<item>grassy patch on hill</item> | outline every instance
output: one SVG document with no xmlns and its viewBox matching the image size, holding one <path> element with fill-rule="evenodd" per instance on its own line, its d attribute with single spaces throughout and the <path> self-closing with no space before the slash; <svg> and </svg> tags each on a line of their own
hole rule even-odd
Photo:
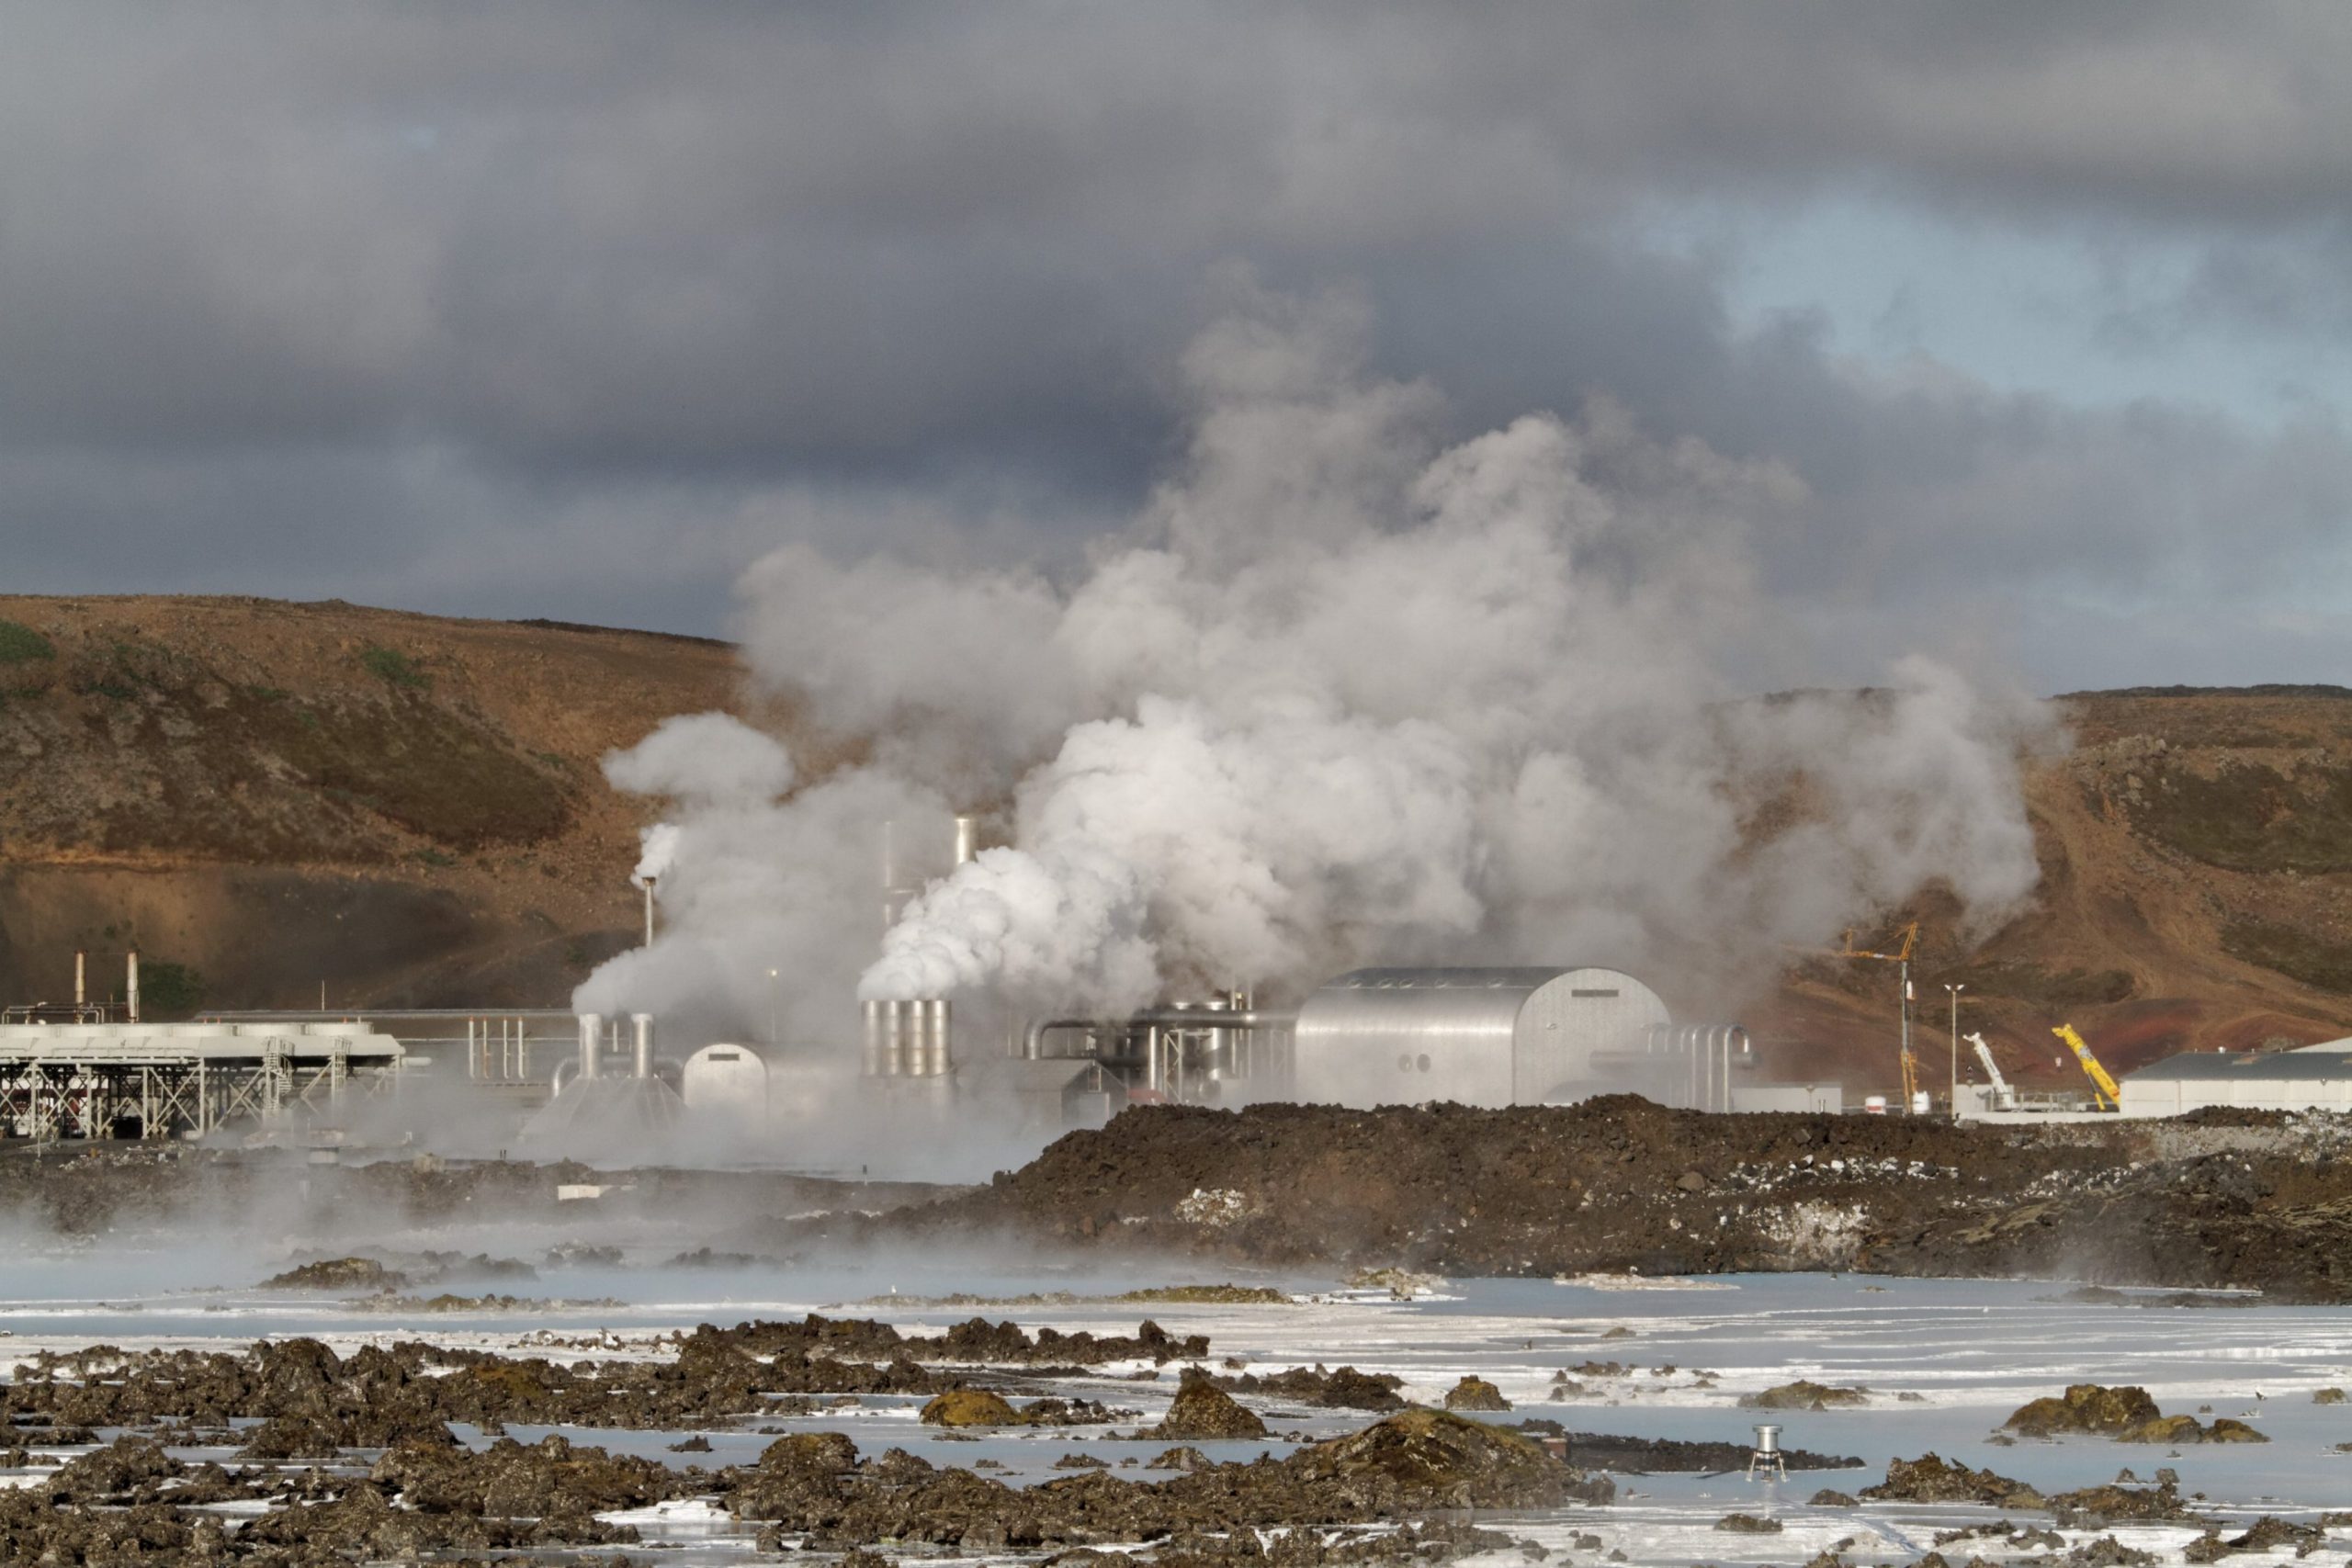
<svg viewBox="0 0 2352 1568">
<path fill-rule="evenodd" d="M 2339 994 L 2352 994 L 2352 948 L 2321 939 L 2296 926 L 2249 919 L 2232 922 L 2223 929 L 2221 944 L 2231 956 L 2267 968 L 2318 989 Z"/>
<path fill-rule="evenodd" d="M 263 703 L 245 712 L 255 740 L 328 796 L 356 805 L 450 849 L 471 850 L 493 843 L 535 841 L 560 830 L 569 812 L 564 788 L 486 727 L 429 702 L 397 699 L 390 703 L 330 707 Z"/>
<path fill-rule="evenodd" d="M 2320 874 L 2352 869 L 2352 767 L 2308 764 L 2286 774 L 2264 764 L 2225 767 L 2209 778 L 2175 766 L 2155 773 L 2132 813 L 2135 826 L 2148 838 L 2206 863 L 2234 871 Z"/>
<path fill-rule="evenodd" d="M 0 619 L 0 666 L 52 660 L 55 656 L 55 648 L 49 638 L 32 628 L 10 620 Z"/>
</svg>

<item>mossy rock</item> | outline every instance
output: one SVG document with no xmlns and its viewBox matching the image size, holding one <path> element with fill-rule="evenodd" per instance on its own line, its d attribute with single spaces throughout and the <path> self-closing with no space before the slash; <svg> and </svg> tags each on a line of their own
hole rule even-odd
<svg viewBox="0 0 2352 1568">
<path fill-rule="evenodd" d="M 922 1407 L 919 1419 L 924 1424 L 952 1427 L 1023 1425 L 1021 1415 L 1003 1397 L 990 1391 L 976 1389 L 956 1389 L 936 1395 Z"/>
<path fill-rule="evenodd" d="M 1252 1438 L 1264 1437 L 1268 1430 L 1261 1419 L 1204 1377 L 1186 1376 L 1166 1416 L 1152 1435 L 1173 1439 Z"/>
<path fill-rule="evenodd" d="M 1495 1384 L 1475 1376 L 1465 1374 L 1444 1397 L 1444 1406 L 1448 1411 L 1506 1412 L 1512 1408 Z"/>
</svg>

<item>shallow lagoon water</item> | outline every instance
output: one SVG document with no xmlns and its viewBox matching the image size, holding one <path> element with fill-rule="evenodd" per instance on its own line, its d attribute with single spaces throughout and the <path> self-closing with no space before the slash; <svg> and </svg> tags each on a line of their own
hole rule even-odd
<svg viewBox="0 0 2352 1568">
<path fill-rule="evenodd" d="M 339 1347 L 409 1337 L 533 1353 L 533 1335 L 615 1334 L 613 1348 L 550 1354 L 642 1354 L 662 1331 L 820 1311 L 933 1330 L 975 1315 L 1120 1334 L 1149 1316 L 1175 1334 L 1207 1333 L 1216 1363 L 1236 1357 L 1261 1373 L 1317 1362 L 1402 1376 L 1408 1397 L 1434 1403 L 1465 1372 L 1494 1382 L 1522 1415 L 1544 1415 L 1577 1430 L 1742 1442 L 1759 1418 L 1779 1422 L 1787 1446 L 1861 1458 L 1862 1468 L 1750 1482 L 1745 1475 L 1624 1477 L 1618 1505 L 1506 1524 L 1556 1549 L 1588 1530 L 1638 1562 L 1799 1562 L 1846 1536 L 1864 1561 L 1896 1561 L 1924 1552 L 1938 1529 L 1993 1517 L 1977 1508 L 1814 1508 L 1807 1500 L 1823 1486 L 1852 1493 L 1882 1477 L 1887 1460 L 1934 1451 L 2055 1491 L 2169 1467 L 2224 1520 L 2352 1507 L 2351 1405 L 2313 1404 L 2314 1390 L 2352 1384 L 2352 1312 L 2335 1308 L 2139 1306 L 2058 1302 L 2064 1286 L 2006 1280 L 1914 1280 L 1811 1275 L 1735 1276 L 1691 1281 L 1453 1280 L 1404 1303 L 1332 1289 L 1332 1280 L 1296 1274 L 1257 1279 L 1306 1298 L 1284 1304 L 1205 1305 L 1104 1302 L 933 1306 L 914 1298 L 956 1292 L 999 1297 L 1062 1291 L 1085 1298 L 1217 1271 L 1136 1264 L 1046 1269 L 964 1258 L 865 1259 L 741 1269 L 547 1268 L 537 1281 L 449 1288 L 619 1301 L 617 1307 L 393 1316 L 212 1276 L 229 1264 L 187 1249 L 148 1256 L 53 1256 L 9 1269 L 0 1307 L 0 1361 L 34 1348 L 238 1344 L 261 1336 L 316 1335 Z M 891 1400 L 710 1433 L 711 1454 L 672 1453 L 685 1434 L 570 1430 L 565 1436 L 681 1464 L 742 1462 L 770 1441 L 756 1427 L 844 1430 L 869 1454 L 901 1446 L 941 1466 L 995 1460 L 998 1476 L 1020 1485 L 1057 1474 L 1055 1460 L 1082 1451 L 1136 1476 L 1165 1443 L 1131 1434 L 1158 1416 L 1174 1390 L 1173 1371 L 1152 1382 L 1122 1366 L 1050 1389 L 1140 1411 L 1140 1423 L 956 1440 L 916 1423 L 913 1401 Z M 2088 1439 L 2000 1444 L 1995 1428 L 2020 1403 L 2081 1381 L 2143 1385 L 2165 1410 L 2245 1418 L 2274 1439 L 2267 1445 L 2154 1449 Z M 1761 1413 L 1739 1407 L 1738 1396 L 1800 1378 L 1871 1391 L 1863 1409 Z M 699 1560 L 741 1554 L 742 1537 L 722 1520 L 675 1511 L 632 1523 Z M 1361 1416 L 1266 1407 L 1272 1444 L 1206 1445 L 1218 1459 L 1244 1459 L 1361 1425 Z M 2170 1527 L 2118 1531 L 2120 1540 L 2175 1559 L 2195 1532 Z M 1727 1537 L 1711 1525 L 1732 1510 L 1781 1517 L 1781 1536 Z M 1624 1378 L 1570 1372 L 1583 1391 L 1555 1402 L 1555 1373 L 1592 1361 L 1629 1363 Z"/>
</svg>

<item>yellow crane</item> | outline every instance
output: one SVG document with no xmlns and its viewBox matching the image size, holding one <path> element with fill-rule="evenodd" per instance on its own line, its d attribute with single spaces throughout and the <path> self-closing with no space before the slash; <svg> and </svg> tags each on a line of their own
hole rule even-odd
<svg viewBox="0 0 2352 1568">
<path fill-rule="evenodd" d="M 1855 948 L 1853 928 L 1843 931 L 1841 957 L 1888 962 L 1898 964 L 1902 987 L 1900 1023 L 1901 1028 L 1899 1059 L 1903 1096 L 1902 1108 L 1907 1114 L 1917 1106 L 1919 1090 L 1917 1063 L 1910 1043 L 1910 1004 L 1912 999 L 1908 966 L 1918 939 L 1919 922 L 1913 920 L 1896 933 L 1901 939 L 1895 951 L 1889 953 Z"/>
<path fill-rule="evenodd" d="M 2052 1033 L 2068 1045 L 2093 1084 L 2095 1101 L 2102 1110 L 2120 1110 L 2120 1087 L 2093 1054 L 2079 1033 L 2067 1022 L 2052 1028 Z"/>
</svg>

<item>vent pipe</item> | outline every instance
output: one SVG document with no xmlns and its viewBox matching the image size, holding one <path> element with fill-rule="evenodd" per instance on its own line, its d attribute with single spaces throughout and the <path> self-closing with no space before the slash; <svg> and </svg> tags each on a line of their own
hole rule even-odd
<svg viewBox="0 0 2352 1568">
<path fill-rule="evenodd" d="M 634 1030 L 634 1076 L 640 1080 L 653 1077 L 654 1043 L 654 1018 L 650 1013 L 639 1012 L 632 1015 Z"/>
<path fill-rule="evenodd" d="M 977 818 L 969 815 L 957 815 L 955 819 L 955 841 L 954 863 L 957 867 L 967 863 L 975 858 L 977 852 Z"/>
<path fill-rule="evenodd" d="M 579 1040 L 579 1077 L 582 1081 L 593 1080 L 598 1077 L 599 1059 L 603 1042 L 603 1018 L 594 1011 L 578 1014 Z"/>
<path fill-rule="evenodd" d="M 77 1009 L 86 1006 L 86 951 L 77 950 L 74 955 L 74 1004 Z"/>
<path fill-rule="evenodd" d="M 133 947 L 127 955 L 126 1001 L 128 1021 L 136 1024 L 141 1019 L 141 1007 L 139 957 L 138 951 Z"/>
</svg>

